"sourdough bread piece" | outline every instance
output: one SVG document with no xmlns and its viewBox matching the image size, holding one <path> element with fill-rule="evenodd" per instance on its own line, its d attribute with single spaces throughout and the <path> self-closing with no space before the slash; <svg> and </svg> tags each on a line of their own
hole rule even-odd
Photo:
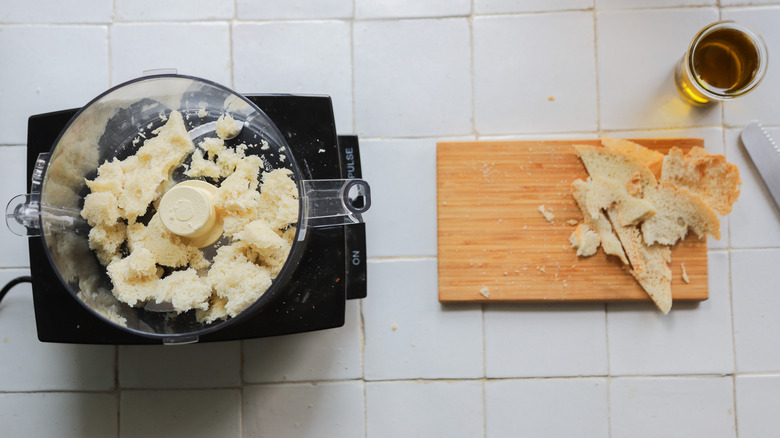
<svg viewBox="0 0 780 438">
<path fill-rule="evenodd" d="M 737 166 L 727 162 L 723 155 L 714 155 L 699 147 L 694 147 L 684 155 L 681 149 L 674 147 L 664 159 L 661 175 L 661 180 L 689 190 L 698 195 L 717 212 L 723 215 L 729 214 L 740 193 L 741 181 Z"/>
<path fill-rule="evenodd" d="M 587 192 L 586 201 L 587 213 L 594 217 L 614 204 L 618 205 L 616 218 L 620 225 L 635 225 L 647 219 L 655 214 L 655 209 L 652 204 L 646 200 L 635 197 L 629 194 L 626 184 L 622 184 L 615 179 L 594 175 L 587 184 L 591 185 Z"/>
<path fill-rule="evenodd" d="M 584 216 L 584 222 L 598 233 L 601 243 L 603 249 L 606 254 L 616 256 L 625 264 L 629 263 L 622 246 L 618 238 L 613 232 L 612 226 L 604 212 L 598 212 L 597 216 L 593 217 L 587 213 L 588 210 L 586 200 L 589 189 L 589 184 L 582 180 L 577 180 L 572 183 L 572 192 L 573 196 Z"/>
<path fill-rule="evenodd" d="M 606 216 L 614 229 L 631 266 L 630 273 L 664 314 L 670 311 L 672 302 L 671 289 L 671 269 L 667 266 L 671 259 L 671 251 L 669 247 L 661 245 L 646 245 L 637 225 L 622 224 L 621 218 L 620 204 L 613 202 L 606 210 Z M 647 166 L 628 154 L 599 147 L 575 145 L 576 150 L 591 177 L 611 178 L 638 196 L 654 189 L 658 184 L 656 177 Z"/>
<path fill-rule="evenodd" d="M 715 238 L 720 239 L 720 223 L 716 212 L 700 197 L 684 188 L 680 188 L 669 182 L 661 182 L 658 186 L 648 189 L 645 193 L 645 198 L 656 208 L 656 213 L 641 223 L 641 229 L 644 241 L 648 246 L 657 243 L 668 245 L 673 245 L 685 237 L 690 229 L 700 238 L 711 233 Z"/>
<path fill-rule="evenodd" d="M 618 152 L 629 156 L 648 167 L 657 179 L 660 177 L 664 158 L 663 154 L 633 142 L 624 139 L 604 138 L 600 141 L 605 148 L 614 152 Z"/>
<path fill-rule="evenodd" d="M 579 223 L 570 236 L 570 241 L 578 256 L 587 257 L 594 255 L 596 253 L 601 242 L 600 236 L 585 223 Z"/>
<path fill-rule="evenodd" d="M 599 176 L 613 179 L 627 187 L 630 183 L 636 187 L 635 191 L 637 195 L 641 195 L 647 187 L 653 187 L 657 185 L 657 180 L 655 176 L 646 165 L 627 154 L 597 146 L 583 145 L 574 145 L 575 150 L 585 166 L 590 176 Z"/>
<path fill-rule="evenodd" d="M 624 226 L 616 224 L 614 228 L 621 242 L 632 267 L 630 272 L 660 310 L 666 315 L 670 310 L 672 303 L 671 287 L 672 273 L 668 265 L 671 260 L 671 249 L 667 246 L 657 244 L 648 246 L 644 244 L 643 240 L 638 228 L 632 225 Z M 613 217 L 617 216 L 616 206 L 612 206 L 607 211 L 608 216 Z"/>
</svg>

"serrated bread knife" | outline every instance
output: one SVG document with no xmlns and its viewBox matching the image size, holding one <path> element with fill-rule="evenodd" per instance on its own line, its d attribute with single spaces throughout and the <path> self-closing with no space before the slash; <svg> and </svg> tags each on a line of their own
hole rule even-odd
<svg viewBox="0 0 780 438">
<path fill-rule="evenodd" d="M 777 145 L 762 126 L 756 121 L 752 121 L 741 131 L 741 140 L 750 157 L 760 174 L 778 209 L 780 209 L 780 150 Z"/>
</svg>

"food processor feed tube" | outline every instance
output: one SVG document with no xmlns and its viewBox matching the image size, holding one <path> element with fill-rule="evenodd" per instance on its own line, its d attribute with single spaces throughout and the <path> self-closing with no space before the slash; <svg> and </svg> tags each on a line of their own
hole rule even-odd
<svg viewBox="0 0 780 438">
<path fill-rule="evenodd" d="M 136 334 L 169 342 L 192 341 L 263 307 L 264 303 L 276 299 L 306 246 L 308 228 L 361 223 L 361 214 L 370 208 L 370 186 L 359 179 L 305 180 L 281 133 L 266 115 L 249 100 L 224 87 L 201 79 L 175 75 L 156 75 L 133 80 L 105 92 L 80 110 L 65 128 L 49 154 L 41 154 L 34 173 L 31 193 L 13 199 L 6 209 L 7 226 L 19 235 L 41 235 L 48 258 L 64 287 L 92 312 Z M 226 121 L 232 125 L 220 132 Z"/>
</svg>

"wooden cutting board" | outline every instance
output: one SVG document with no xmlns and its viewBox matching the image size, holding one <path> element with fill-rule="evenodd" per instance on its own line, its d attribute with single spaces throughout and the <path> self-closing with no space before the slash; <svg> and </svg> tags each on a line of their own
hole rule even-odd
<svg viewBox="0 0 780 438">
<path fill-rule="evenodd" d="M 587 178 L 587 172 L 572 148 L 573 144 L 600 144 L 599 140 L 546 140 L 542 141 L 508 141 L 440 142 L 437 148 L 438 272 L 440 302 L 518 301 L 522 302 L 567 301 L 611 302 L 616 301 L 645 301 L 650 299 L 617 258 L 605 255 L 601 249 L 591 258 L 578 257 L 569 244 L 569 236 L 583 216 L 571 195 L 570 185 L 574 180 Z M 708 299 L 707 242 L 692 234 L 673 248 L 670 267 L 673 273 L 672 290 L 674 300 L 698 301 Z M 686 150 L 693 146 L 703 146 L 703 139 L 639 139 L 633 141 L 664 153 L 674 145 Z M 539 211 L 540 205 L 554 216 L 550 223 Z M 683 264 L 691 283 L 685 283 L 682 278 Z"/>
</svg>

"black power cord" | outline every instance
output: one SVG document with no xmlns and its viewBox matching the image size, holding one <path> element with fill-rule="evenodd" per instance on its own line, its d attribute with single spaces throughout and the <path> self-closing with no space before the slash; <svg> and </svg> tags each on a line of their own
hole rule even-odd
<svg viewBox="0 0 780 438">
<path fill-rule="evenodd" d="M 22 276 L 12 280 L 3 287 L 0 291 L 0 302 L 3 299 L 10 290 L 10 289 L 19 284 L 27 282 L 29 283 L 33 282 L 31 276 Z"/>
</svg>

